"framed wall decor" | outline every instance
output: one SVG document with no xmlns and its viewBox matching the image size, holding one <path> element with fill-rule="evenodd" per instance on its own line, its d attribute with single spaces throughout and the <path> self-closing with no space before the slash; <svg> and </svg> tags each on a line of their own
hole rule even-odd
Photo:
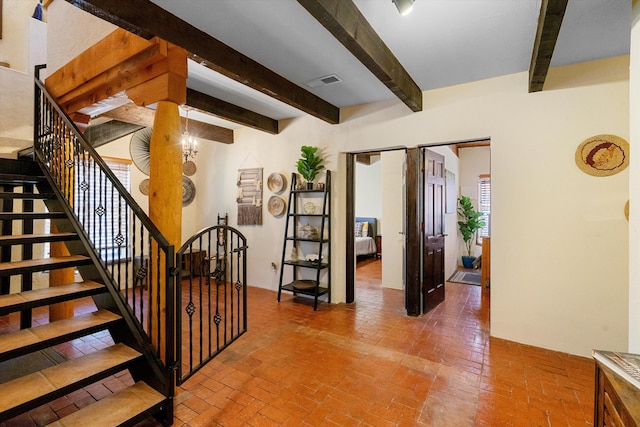
<svg viewBox="0 0 640 427">
<path fill-rule="evenodd" d="M 263 195 L 263 168 L 250 168 L 248 169 L 239 169 L 237 179 L 237 195 L 236 200 L 238 207 L 238 214 L 237 225 L 262 225 Z"/>
</svg>

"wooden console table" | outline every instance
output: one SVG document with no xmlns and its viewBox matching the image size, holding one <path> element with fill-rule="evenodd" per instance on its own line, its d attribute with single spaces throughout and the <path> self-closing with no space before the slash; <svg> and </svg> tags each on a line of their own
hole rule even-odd
<svg viewBox="0 0 640 427">
<path fill-rule="evenodd" d="M 594 427 L 631 427 L 640 425 L 640 381 L 637 373 L 640 369 L 640 355 L 627 355 L 620 353 L 626 361 L 619 363 L 605 355 L 609 354 L 615 357 L 616 353 L 595 351 L 593 355 L 596 362 L 595 393 L 595 410 Z M 635 376 L 630 376 L 629 371 L 636 372 Z"/>
</svg>

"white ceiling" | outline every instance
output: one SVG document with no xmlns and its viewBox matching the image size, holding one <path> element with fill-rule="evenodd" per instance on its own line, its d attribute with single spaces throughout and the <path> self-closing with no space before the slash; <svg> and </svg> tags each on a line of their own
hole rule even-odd
<svg viewBox="0 0 640 427">
<path fill-rule="evenodd" d="M 416 0 L 412 14 L 402 17 L 390 0 L 353 0 L 357 6 L 422 90 L 426 90 L 525 71 L 529 69 L 541 0 Z M 336 106 L 343 107 L 396 98 L 393 94 L 295 0 L 151 0 L 156 4 Z M 552 67 L 630 53 L 631 0 L 570 0 L 552 60 Z M 300 116 L 302 112 L 211 71 L 190 61 L 188 86 L 197 90 L 276 119 Z M 312 89 L 305 86 L 305 82 L 331 74 L 339 76 L 343 82 Z"/>
</svg>

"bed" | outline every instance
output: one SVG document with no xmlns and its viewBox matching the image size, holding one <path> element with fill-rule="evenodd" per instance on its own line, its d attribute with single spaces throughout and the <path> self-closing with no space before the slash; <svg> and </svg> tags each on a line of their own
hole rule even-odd
<svg viewBox="0 0 640 427">
<path fill-rule="evenodd" d="M 370 217 L 356 217 L 355 232 L 355 248 L 356 256 L 371 255 L 376 255 L 376 247 L 375 238 L 377 234 L 376 227 L 376 218 Z"/>
</svg>

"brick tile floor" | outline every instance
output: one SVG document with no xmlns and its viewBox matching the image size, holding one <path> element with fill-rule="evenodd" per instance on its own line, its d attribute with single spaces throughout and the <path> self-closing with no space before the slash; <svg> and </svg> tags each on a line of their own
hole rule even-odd
<svg viewBox="0 0 640 427">
<path fill-rule="evenodd" d="M 276 300 L 276 292 L 249 287 L 248 331 L 225 351 L 177 389 L 174 426 L 467 426 L 490 427 L 517 426 L 588 426 L 593 424 L 594 363 L 589 359 L 493 338 L 489 335 L 489 290 L 476 286 L 447 283 L 445 302 L 421 317 L 407 317 L 403 308 L 403 292 L 380 288 L 380 261 L 366 260 L 359 263 L 355 304 L 320 304 L 315 313 L 309 300 L 284 293 L 280 304 Z M 131 381 L 129 374 L 121 373 L 42 407 L 5 425 L 35 426 L 57 415 L 67 414 L 93 400 L 123 387 Z M 73 358 L 90 348 L 101 348 L 110 341 L 108 334 L 95 334 L 59 347 L 62 352 Z M 154 425 L 150 420 L 140 426 Z"/>
</svg>

